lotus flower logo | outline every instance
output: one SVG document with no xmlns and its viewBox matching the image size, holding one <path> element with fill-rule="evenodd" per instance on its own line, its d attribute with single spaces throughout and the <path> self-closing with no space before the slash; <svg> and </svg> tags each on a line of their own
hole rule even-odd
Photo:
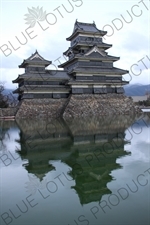
<svg viewBox="0 0 150 225">
<path fill-rule="evenodd" d="M 24 19 L 27 21 L 26 24 L 29 24 L 31 28 L 35 26 L 36 22 L 43 21 L 45 20 L 46 16 L 46 11 L 43 11 L 43 7 L 39 8 L 39 5 L 37 8 L 33 7 L 31 8 L 33 9 L 28 8 L 28 10 L 29 14 L 25 14 L 26 18 Z"/>
</svg>

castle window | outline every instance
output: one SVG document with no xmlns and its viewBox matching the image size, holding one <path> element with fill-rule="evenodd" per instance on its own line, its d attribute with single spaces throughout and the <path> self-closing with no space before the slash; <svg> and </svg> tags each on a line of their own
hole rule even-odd
<svg viewBox="0 0 150 225">
<path fill-rule="evenodd" d="M 80 53 L 84 53 L 84 50 L 82 49 L 79 50 Z"/>
<path fill-rule="evenodd" d="M 94 38 L 92 37 L 88 37 L 84 40 L 88 43 L 90 43 L 94 42 Z"/>
</svg>

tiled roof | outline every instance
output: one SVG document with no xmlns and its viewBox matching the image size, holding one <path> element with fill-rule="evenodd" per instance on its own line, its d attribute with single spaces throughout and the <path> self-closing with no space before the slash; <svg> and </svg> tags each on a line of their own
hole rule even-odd
<svg viewBox="0 0 150 225">
<path fill-rule="evenodd" d="M 81 59 L 97 59 L 101 60 L 101 61 L 105 59 L 105 61 L 109 60 L 114 61 L 116 61 L 120 59 L 120 57 L 111 56 L 109 55 L 103 56 L 96 52 L 94 52 L 89 55 L 85 55 L 82 53 L 80 53 L 73 56 L 75 57 L 70 58 L 68 61 L 63 63 L 58 66 L 59 68 L 63 68 L 65 66 L 70 64 L 68 63 L 70 63 L 74 60 L 78 61 L 76 60 Z"/>
<path fill-rule="evenodd" d="M 23 61 L 21 65 L 19 65 L 19 68 L 24 68 L 25 66 L 26 65 L 32 63 L 30 62 L 34 62 L 42 64 L 47 66 L 52 63 L 51 62 L 51 61 L 44 59 L 37 51 L 37 49 L 34 54 L 33 54 L 28 58 Z"/>
<path fill-rule="evenodd" d="M 89 68 L 85 67 L 81 67 L 83 68 L 79 67 L 81 68 L 76 68 L 71 71 L 70 73 L 75 72 L 79 72 L 83 73 L 81 72 L 85 73 L 83 72 L 88 73 L 110 73 L 114 74 L 115 73 L 119 75 L 121 74 L 125 74 L 129 72 L 130 71 L 119 69 L 114 67 L 109 69 L 110 68 L 103 69 L 105 68 L 98 68 L 92 67 L 94 68 L 90 67 Z"/>
<path fill-rule="evenodd" d="M 67 50 L 70 50 L 74 48 L 74 47 L 78 45 L 85 46 L 89 46 L 90 47 L 96 45 L 99 47 L 101 47 L 105 49 L 107 49 L 113 46 L 109 44 L 108 44 L 101 42 L 103 43 L 96 43 L 93 41 L 94 42 L 89 42 L 89 43 L 85 41 L 80 41 L 76 42 L 70 49 Z"/>
<path fill-rule="evenodd" d="M 48 80 L 46 81 L 53 79 L 53 80 L 56 79 L 63 79 L 67 80 L 71 78 L 70 77 L 67 73 L 68 72 L 56 70 L 46 70 L 46 73 L 25 73 L 21 75 L 19 75 L 17 79 L 13 80 L 13 84 L 14 83 L 18 82 L 18 80 L 23 79 L 30 81 L 31 80 L 44 80 L 42 81 L 46 80 L 44 81 Z"/>
<path fill-rule="evenodd" d="M 71 36 L 66 39 L 67 40 L 71 40 L 76 33 L 76 32 L 80 32 L 84 31 L 83 32 L 95 34 L 98 33 L 103 36 L 108 32 L 101 30 L 100 30 L 97 28 L 95 22 L 91 23 L 84 23 L 76 21 L 75 23 L 73 32 Z"/>
<path fill-rule="evenodd" d="M 96 26 L 94 22 L 92 23 L 84 23 L 76 21 L 75 25 L 74 26 L 74 32 L 76 29 L 83 30 L 89 32 L 98 32 L 99 31 Z"/>
<path fill-rule="evenodd" d="M 80 80 L 80 81 L 75 80 L 71 80 L 67 83 L 70 84 L 84 85 L 89 84 L 95 84 L 99 85 L 97 84 L 104 85 L 109 85 L 107 84 L 114 85 L 124 85 L 130 83 L 127 81 L 120 81 L 118 80 L 119 81 L 114 80 L 116 81 L 112 80 L 108 81 L 102 81 L 98 80 L 100 81 L 93 80 L 95 81 L 82 80 L 84 81 Z"/>
</svg>

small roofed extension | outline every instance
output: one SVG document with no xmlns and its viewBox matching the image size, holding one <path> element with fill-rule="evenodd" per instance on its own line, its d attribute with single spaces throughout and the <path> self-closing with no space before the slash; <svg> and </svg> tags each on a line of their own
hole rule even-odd
<svg viewBox="0 0 150 225">
<path fill-rule="evenodd" d="M 59 70 L 49 70 L 45 68 L 50 65 L 51 63 L 52 62 L 45 59 L 36 51 L 35 53 L 31 55 L 28 59 L 24 60 L 22 64 L 18 66 L 20 67 L 18 68 L 25 68 L 25 73 L 21 75 L 19 75 L 16 79 L 11 82 L 16 83 L 18 83 L 18 88 L 12 93 L 17 93 L 19 94 L 18 99 L 20 100 L 24 99 L 47 98 L 66 98 L 68 97 L 70 92 L 70 88 L 66 83 L 70 77 L 69 76 L 65 71 Z"/>
<path fill-rule="evenodd" d="M 74 27 L 72 35 L 66 39 L 66 40 L 71 42 L 71 46 L 63 53 L 68 57 L 68 61 L 60 65 L 59 67 L 64 69 L 71 77 L 67 84 L 71 87 L 71 92 L 74 94 L 80 94 L 89 93 L 93 94 L 114 93 L 123 93 L 124 91 L 122 86 L 128 83 L 128 82 L 122 80 L 122 76 L 130 71 L 115 68 L 113 65 L 114 62 L 120 59 L 119 57 L 111 56 L 105 51 L 113 45 L 103 43 L 102 37 L 108 33 L 105 31 L 99 30 L 94 22 L 92 23 L 84 23 L 76 21 Z"/>
<path fill-rule="evenodd" d="M 25 68 L 25 73 L 18 76 L 17 79 L 13 80 L 13 83 L 18 83 L 18 88 L 12 93 L 19 93 L 18 99 L 20 100 L 24 99 L 47 98 L 67 98 L 71 94 L 86 94 L 123 93 L 124 91 L 122 86 L 128 83 L 128 82 L 122 80 L 122 75 L 128 73 L 128 71 L 113 67 L 114 62 L 120 59 L 119 57 L 111 56 L 105 51 L 113 46 L 112 45 L 104 43 L 102 37 L 108 33 L 105 31 L 99 30 L 94 23 L 84 23 L 76 21 L 74 25 L 74 29 L 72 35 L 66 39 L 66 40 L 71 42 L 70 47 L 63 53 L 68 57 L 68 61 L 60 65 L 59 64 L 59 68 L 63 68 L 63 70 L 50 70 L 45 67 L 49 66 L 52 62 L 43 58 L 37 51 L 28 58 L 23 61 L 19 68 Z"/>
</svg>

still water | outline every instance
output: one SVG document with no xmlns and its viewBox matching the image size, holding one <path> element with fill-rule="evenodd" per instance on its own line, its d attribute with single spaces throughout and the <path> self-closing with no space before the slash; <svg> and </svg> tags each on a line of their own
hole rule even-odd
<svg viewBox="0 0 150 225">
<path fill-rule="evenodd" d="M 25 120 L 11 121 L 0 121 L 0 225 L 8 224 L 17 225 L 99 225 L 150 225 L 150 113 L 144 113 L 143 115 L 134 117 L 130 116 L 107 117 L 71 120 L 65 121 L 60 119 L 51 121 L 40 120 L 36 121 Z"/>
</svg>

